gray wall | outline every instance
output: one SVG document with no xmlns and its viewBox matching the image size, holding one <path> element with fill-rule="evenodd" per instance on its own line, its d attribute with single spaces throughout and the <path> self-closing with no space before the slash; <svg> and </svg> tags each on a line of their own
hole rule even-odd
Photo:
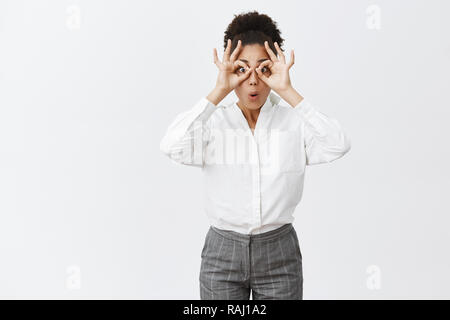
<svg viewBox="0 0 450 320">
<path fill-rule="evenodd" d="M 244 8 L 241 1 L 128 1 L 122 0 L 0 1 L 0 298 L 90 298 L 199 299 L 198 279 L 201 249 L 209 225 L 203 211 L 201 169 L 176 165 L 159 151 L 159 143 L 168 125 L 178 113 L 188 110 L 214 87 L 217 75 L 212 53 L 215 46 L 222 58 L 223 32 L 235 14 L 255 8 L 276 20 L 284 38 L 287 57 L 293 47 L 297 60 L 290 73 L 293 86 L 325 113 L 338 119 L 351 138 L 352 150 L 343 158 L 329 164 L 307 167 L 304 196 L 294 215 L 303 257 L 305 299 L 345 299 L 450 298 L 449 214 L 449 148 L 450 26 L 448 1 L 354 1 L 246 1 Z M 223 103 L 236 99 L 232 93 Z"/>
</svg>

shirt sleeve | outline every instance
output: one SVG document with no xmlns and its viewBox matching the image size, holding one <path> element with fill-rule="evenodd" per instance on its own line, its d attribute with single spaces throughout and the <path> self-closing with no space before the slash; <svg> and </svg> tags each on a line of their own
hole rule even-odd
<svg viewBox="0 0 450 320">
<path fill-rule="evenodd" d="M 306 164 L 311 165 L 331 162 L 341 157 L 351 149 L 351 142 L 348 136 L 337 120 L 321 112 L 308 100 L 304 98 L 301 102 L 294 107 L 295 113 L 299 116 L 302 121 L 302 129 L 304 140 L 304 144 L 306 156 Z"/>
<path fill-rule="evenodd" d="M 189 110 L 178 114 L 169 126 L 160 143 L 160 150 L 176 163 L 190 166 L 203 167 L 205 162 L 205 151 L 210 135 L 210 116 L 219 108 L 211 102 L 204 96 Z"/>
</svg>

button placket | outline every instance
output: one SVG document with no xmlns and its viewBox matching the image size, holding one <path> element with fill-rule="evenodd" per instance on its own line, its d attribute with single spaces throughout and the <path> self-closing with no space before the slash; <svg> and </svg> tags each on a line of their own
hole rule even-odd
<svg viewBox="0 0 450 320">
<path fill-rule="evenodd" d="M 265 128 L 267 117 L 272 115 L 273 111 L 273 107 L 269 110 L 268 108 L 271 101 L 267 100 L 264 106 L 262 107 L 255 126 L 254 132 L 252 133 L 251 129 L 244 115 L 236 103 L 234 106 L 239 115 L 240 122 L 247 128 L 247 131 L 251 138 L 250 142 L 252 146 L 253 153 L 252 154 L 251 160 L 255 159 L 255 165 L 253 167 L 253 207 L 254 223 L 258 228 L 262 226 L 261 201 L 261 164 L 260 153 L 258 143 L 260 133 L 259 132 L 260 130 Z"/>
</svg>

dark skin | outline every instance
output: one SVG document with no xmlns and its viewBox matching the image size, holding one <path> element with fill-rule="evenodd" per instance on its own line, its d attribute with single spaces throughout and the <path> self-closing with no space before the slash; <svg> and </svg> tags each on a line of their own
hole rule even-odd
<svg viewBox="0 0 450 320">
<path fill-rule="evenodd" d="M 274 45 L 277 50 L 278 58 L 272 50 L 266 40 L 264 46 L 258 45 L 247 45 L 243 47 L 240 40 L 231 55 L 231 40 L 228 40 L 227 46 L 224 53 L 223 62 L 218 59 L 216 50 L 214 47 L 214 62 L 219 69 L 219 74 L 216 82 L 216 86 L 213 90 L 206 98 L 217 106 L 221 100 L 234 90 L 240 99 L 238 104 L 249 124 L 249 128 L 254 128 L 261 108 L 271 90 L 273 90 L 294 108 L 304 98 L 292 87 L 290 79 L 289 71 L 294 63 L 294 53 L 291 49 L 291 60 L 287 64 L 284 54 L 275 41 Z M 259 100 L 248 100 L 248 93 L 256 90 L 261 95 Z M 236 70 L 242 68 L 245 69 L 244 73 Z M 248 64 L 238 59 L 243 59 L 248 60 Z M 261 62 L 256 62 L 264 58 L 267 60 Z"/>
</svg>

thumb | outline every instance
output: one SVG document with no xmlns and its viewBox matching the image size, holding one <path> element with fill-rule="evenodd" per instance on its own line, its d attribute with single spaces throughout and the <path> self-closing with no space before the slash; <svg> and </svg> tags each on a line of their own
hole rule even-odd
<svg viewBox="0 0 450 320">
<path fill-rule="evenodd" d="M 246 75 L 245 73 L 246 76 L 251 74 L 253 68 L 251 67 L 246 70 Z"/>
<path fill-rule="evenodd" d="M 241 74 L 241 78 L 243 79 L 247 79 L 251 73 L 251 67 L 249 70 L 248 68 L 242 76 Z"/>
<path fill-rule="evenodd" d="M 260 79 L 261 79 L 265 82 L 267 81 L 268 77 L 264 75 L 261 71 L 260 67 L 256 68 L 257 75 L 258 75 Z"/>
</svg>

